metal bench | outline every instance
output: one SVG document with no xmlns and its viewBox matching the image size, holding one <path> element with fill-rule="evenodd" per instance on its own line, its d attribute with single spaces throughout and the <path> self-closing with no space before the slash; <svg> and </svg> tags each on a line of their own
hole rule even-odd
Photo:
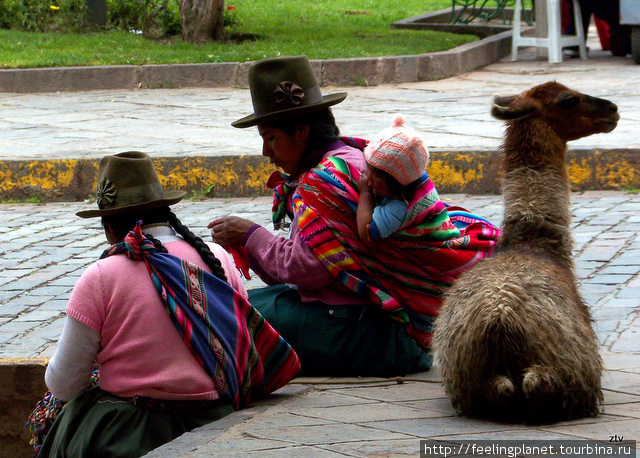
<svg viewBox="0 0 640 458">
<path fill-rule="evenodd" d="M 467 24 L 478 18 L 485 22 L 501 17 L 504 25 L 507 21 L 507 16 L 505 13 L 505 8 L 514 6 L 516 0 L 452 0 L 452 11 L 448 22 L 451 24 Z M 528 11 L 524 8 L 523 16 L 529 25 L 533 24 L 534 8 L 534 0 L 531 0 L 531 7 Z"/>
</svg>

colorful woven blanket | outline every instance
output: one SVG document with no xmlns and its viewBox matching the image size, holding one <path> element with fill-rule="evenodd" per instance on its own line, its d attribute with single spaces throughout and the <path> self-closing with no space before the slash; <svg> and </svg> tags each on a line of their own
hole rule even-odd
<svg viewBox="0 0 640 458">
<path fill-rule="evenodd" d="M 131 259 L 144 261 L 147 268 L 173 322 L 188 348 L 214 381 L 217 390 L 222 397 L 228 398 L 236 409 L 242 408 L 252 401 L 277 390 L 299 374 L 300 364 L 297 355 L 284 339 L 266 322 L 255 308 L 226 282 L 205 271 L 196 265 L 170 254 L 157 252 L 153 242 L 143 236 L 140 222 L 122 242 L 105 251 L 103 257 L 123 252 Z"/>
<path fill-rule="evenodd" d="M 497 241 L 499 230 L 487 221 L 457 207 L 453 214 L 440 199 L 436 190 L 426 173 L 422 176 L 409 203 L 407 215 L 400 229 L 389 237 L 369 242 L 359 239 L 356 218 L 359 196 L 357 183 L 360 173 L 357 169 L 339 158 L 328 157 L 315 168 L 300 176 L 292 198 L 291 212 L 295 215 L 300 231 L 300 236 L 338 281 L 351 290 L 378 304 L 395 319 L 405 323 L 412 338 L 426 350 L 430 347 L 433 322 L 438 313 L 444 294 L 459 274 L 491 252 Z"/>
</svg>

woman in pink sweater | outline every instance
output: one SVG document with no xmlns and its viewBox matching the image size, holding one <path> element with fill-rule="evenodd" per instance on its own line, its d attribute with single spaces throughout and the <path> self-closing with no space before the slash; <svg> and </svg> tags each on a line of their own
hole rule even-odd
<svg viewBox="0 0 640 458">
<path fill-rule="evenodd" d="M 345 99 L 346 93 L 322 96 L 309 60 L 305 56 L 264 59 L 253 64 L 248 71 L 254 113 L 231 124 L 240 128 L 256 126 L 263 140 L 262 154 L 285 173 L 274 172 L 266 185 L 274 189 L 273 221 L 276 228 L 286 227 L 286 217 L 291 220 L 288 236 L 279 237 L 251 221 L 233 216 L 214 219 L 209 225 L 214 240 L 224 246 L 245 248 L 251 267 L 269 287 L 249 290 L 249 300 L 298 353 L 304 375 L 363 376 L 396 376 L 430 369 L 432 362 L 430 351 L 431 326 L 443 294 L 461 269 L 482 258 L 495 244 L 497 229 L 485 221 L 469 218 L 461 226 L 478 220 L 477 234 L 468 234 L 454 226 L 428 178 L 421 184 L 426 205 L 412 205 L 415 211 L 402 229 L 414 230 L 412 235 L 375 244 L 359 239 L 355 211 L 358 205 L 357 180 L 366 167 L 363 140 L 341 137 L 330 107 Z"/>
<path fill-rule="evenodd" d="M 187 431 L 220 418 L 251 400 L 234 396 L 233 382 L 246 387 L 247 361 L 254 342 L 241 340 L 232 328 L 248 315 L 234 315 L 234 310 L 252 311 L 246 300 L 247 294 L 237 271 L 224 249 L 218 245 L 206 244 L 181 223 L 168 207 L 183 199 L 183 191 L 164 192 L 148 155 L 136 151 L 103 158 L 99 167 L 97 202 L 100 209 L 78 212 L 80 217 L 101 217 L 107 239 L 113 246 L 104 257 L 89 267 L 74 286 L 67 308 L 67 316 L 57 349 L 46 370 L 45 381 L 53 397 L 63 401 L 72 401 L 57 418 L 40 451 L 41 456 L 140 456 Z M 230 314 L 229 328 L 209 333 L 226 352 L 226 365 L 235 367 L 236 373 L 215 374 L 223 371 L 223 364 L 217 365 L 211 349 L 199 352 L 193 348 L 201 342 L 189 336 L 203 320 L 193 319 L 185 312 L 177 313 L 169 311 L 180 307 L 180 288 L 187 278 L 189 283 L 185 296 L 199 315 L 214 314 L 214 321 L 221 320 L 219 313 Z M 245 345 L 250 351 L 242 353 L 224 346 L 224 338 Z M 99 385 L 87 390 L 92 372 L 99 365 Z M 285 383 L 297 374 L 295 353 L 291 359 Z M 288 347 L 271 328 L 265 327 L 259 332 L 266 332 L 284 347 Z M 165 262 L 171 266 L 178 265 L 175 272 L 163 266 Z M 279 385 L 251 395 L 265 394 Z M 174 273 L 178 281 L 170 285 Z M 202 360 L 211 359 L 208 367 Z"/>
</svg>

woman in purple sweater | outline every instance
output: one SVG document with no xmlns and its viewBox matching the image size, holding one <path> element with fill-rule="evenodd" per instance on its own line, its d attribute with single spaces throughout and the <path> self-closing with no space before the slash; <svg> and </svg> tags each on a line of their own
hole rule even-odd
<svg viewBox="0 0 640 458">
<path fill-rule="evenodd" d="M 346 92 L 322 96 L 309 60 L 305 56 L 265 59 L 254 63 L 248 71 L 254 113 L 231 124 L 236 128 L 256 126 L 263 140 L 263 155 L 285 173 L 274 172 L 267 183 L 274 191 L 273 221 L 276 228 L 282 228 L 287 215 L 291 220 L 288 236 L 279 237 L 252 221 L 233 216 L 217 218 L 209 224 L 213 239 L 224 246 L 246 248 L 250 266 L 269 287 L 249 290 L 249 300 L 298 353 L 304 375 L 360 376 L 396 376 L 430 369 L 433 359 L 429 352 L 432 322 L 444 292 L 461 266 L 481 258 L 495 243 L 494 228 L 487 223 L 486 241 L 475 245 L 462 241 L 461 234 L 446 217 L 437 220 L 439 238 L 449 241 L 448 250 L 442 250 L 443 270 L 428 266 L 429 274 L 424 274 L 424 265 L 433 264 L 434 249 L 422 250 L 430 259 L 406 257 L 401 240 L 372 244 L 359 239 L 355 215 L 358 200 L 357 181 L 366 164 L 362 150 L 366 142 L 359 139 L 341 137 L 330 107 L 345 100 Z M 436 220 L 420 210 L 421 219 L 409 218 L 406 227 Z M 462 253 L 454 247 L 465 245 L 466 252 L 454 260 L 449 253 Z M 431 244 L 423 224 L 422 240 Z"/>
</svg>

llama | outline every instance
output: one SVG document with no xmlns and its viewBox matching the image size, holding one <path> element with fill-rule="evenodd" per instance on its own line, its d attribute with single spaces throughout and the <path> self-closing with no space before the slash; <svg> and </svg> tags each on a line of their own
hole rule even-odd
<svg viewBox="0 0 640 458">
<path fill-rule="evenodd" d="M 453 406 L 463 415 L 533 423 L 543 423 L 598 415 L 603 401 L 601 386 L 602 363 L 590 313 L 579 293 L 573 264 L 569 183 L 565 164 L 566 142 L 597 133 L 611 132 L 616 126 L 619 116 L 616 105 L 606 100 L 579 93 L 555 82 L 548 82 L 515 96 L 494 96 L 491 115 L 506 122 L 506 133 L 502 148 L 504 215 L 501 235 L 494 254 L 478 263 L 459 277 L 449 292 L 435 325 L 434 348 L 446 391 L 452 398 Z"/>
</svg>

